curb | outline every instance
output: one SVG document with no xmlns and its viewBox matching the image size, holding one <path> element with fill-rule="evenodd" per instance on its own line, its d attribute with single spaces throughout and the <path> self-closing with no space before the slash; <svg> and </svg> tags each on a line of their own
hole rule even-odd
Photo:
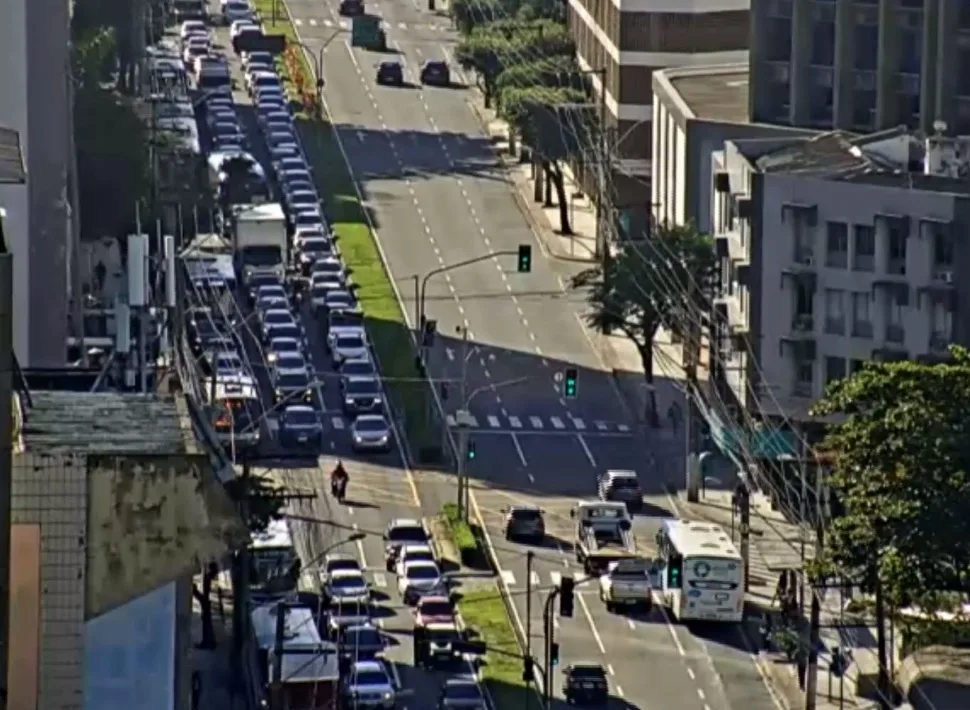
<svg viewBox="0 0 970 710">
<path fill-rule="evenodd" d="M 504 173 L 505 179 L 513 195 L 513 199 L 540 243 L 545 253 L 551 257 L 563 262 L 583 264 L 597 264 L 595 258 L 583 258 L 562 253 L 561 248 L 553 243 L 547 236 L 552 229 L 544 215 L 537 215 L 533 206 L 525 196 L 520 188 L 520 181 L 516 179 L 512 173 L 513 167 L 519 164 L 493 146 L 491 151 L 496 155 Z M 491 138 L 488 132 L 488 120 L 475 100 L 465 100 L 467 104 L 482 128 L 486 138 Z"/>
</svg>

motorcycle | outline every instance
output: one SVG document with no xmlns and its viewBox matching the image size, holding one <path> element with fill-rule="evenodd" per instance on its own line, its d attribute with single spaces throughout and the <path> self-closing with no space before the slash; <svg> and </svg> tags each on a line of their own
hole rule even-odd
<svg viewBox="0 0 970 710">
<path fill-rule="evenodd" d="M 335 477 L 331 479 L 331 492 L 338 502 L 343 503 L 346 496 L 346 491 L 348 483 L 348 479 L 345 477 L 341 478 Z"/>
</svg>

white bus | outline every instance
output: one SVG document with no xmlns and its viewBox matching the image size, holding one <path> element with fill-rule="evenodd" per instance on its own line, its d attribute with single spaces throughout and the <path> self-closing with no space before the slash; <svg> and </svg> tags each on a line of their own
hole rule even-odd
<svg viewBox="0 0 970 710">
<path fill-rule="evenodd" d="M 299 557 L 292 540 L 287 520 L 272 520 L 264 532 L 254 534 L 250 547 L 251 572 L 249 585 L 252 600 L 260 602 L 270 601 L 286 597 L 296 591 L 301 569 Z"/>
<path fill-rule="evenodd" d="M 661 590 L 664 601 L 678 620 L 691 621 L 742 622 L 745 596 L 743 560 L 728 534 L 720 526 L 705 522 L 682 520 L 666 520 L 656 536 L 661 560 Z"/>
</svg>

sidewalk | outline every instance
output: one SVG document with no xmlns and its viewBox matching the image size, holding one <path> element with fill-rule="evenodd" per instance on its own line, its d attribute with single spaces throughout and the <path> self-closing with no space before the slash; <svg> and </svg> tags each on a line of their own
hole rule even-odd
<svg viewBox="0 0 970 710">
<path fill-rule="evenodd" d="M 220 606 L 218 592 L 218 581 L 212 584 L 212 598 L 213 620 L 216 644 L 215 649 L 202 649 L 197 646 L 202 637 L 201 604 L 193 597 L 192 632 L 193 647 L 190 653 L 190 668 L 199 674 L 201 689 L 198 706 L 198 710 L 254 710 L 245 698 L 246 686 L 243 678 L 236 678 L 232 666 L 232 598 L 224 594 Z M 201 574 L 194 579 L 194 584 L 201 588 Z"/>
</svg>

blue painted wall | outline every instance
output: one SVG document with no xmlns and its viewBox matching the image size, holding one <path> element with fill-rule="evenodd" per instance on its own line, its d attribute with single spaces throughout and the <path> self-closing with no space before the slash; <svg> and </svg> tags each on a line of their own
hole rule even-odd
<svg viewBox="0 0 970 710">
<path fill-rule="evenodd" d="M 174 710 L 176 584 L 170 583 L 86 623 L 85 628 L 85 655 L 84 710 L 103 710 L 107 708 L 122 708 L 126 710 Z"/>
</svg>

